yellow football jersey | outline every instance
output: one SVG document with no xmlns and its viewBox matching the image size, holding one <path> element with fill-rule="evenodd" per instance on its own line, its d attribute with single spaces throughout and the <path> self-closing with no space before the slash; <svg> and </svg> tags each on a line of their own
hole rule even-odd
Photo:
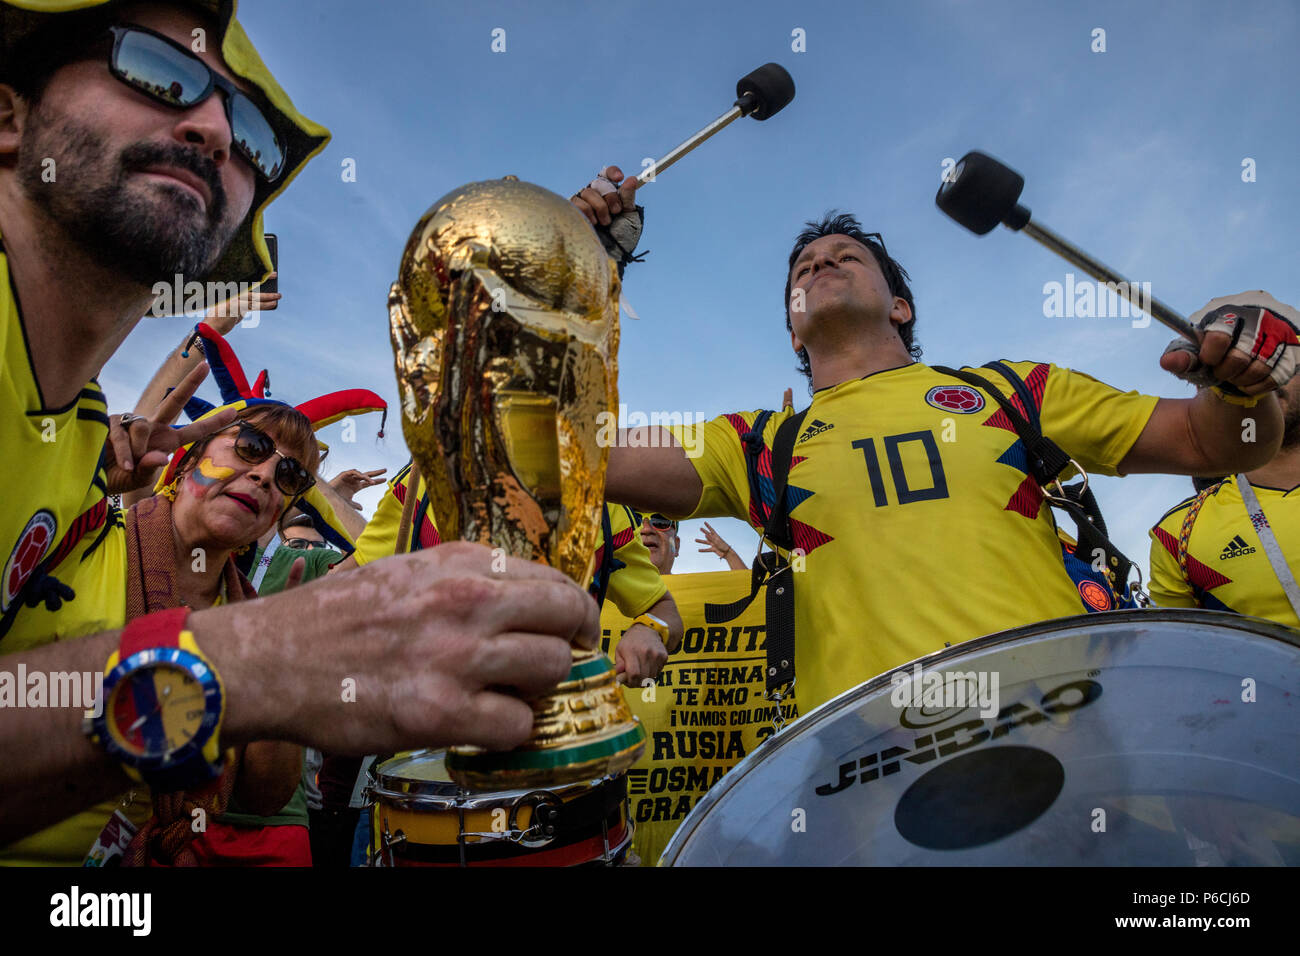
<svg viewBox="0 0 1300 956">
<path fill-rule="evenodd" d="M 104 396 L 95 380 L 90 381 L 70 405 L 53 409 L 46 407 L 33 371 L 26 333 L 12 286 L 6 257 L 0 242 L 0 352 L 5 363 L 0 378 L 0 404 L 8 411 L 0 416 L 0 447 L 5 465 L 0 471 L 0 560 L 4 561 L 0 586 L 0 654 L 11 653 L 15 647 L 3 637 L 25 611 L 23 588 L 39 580 L 38 569 L 72 549 L 73 539 L 96 532 L 105 517 L 105 482 L 98 463 L 107 437 L 108 419 Z"/>
<path fill-rule="evenodd" d="M 667 586 L 651 559 L 639 533 L 640 527 L 630 509 L 623 506 L 605 504 L 609 516 L 614 552 L 614 558 L 605 599 L 613 602 L 626 617 L 634 618 L 647 611 L 667 594 Z M 603 528 L 597 542 L 594 566 L 599 574 L 606 545 Z M 593 588 L 598 586 L 598 582 L 593 582 Z"/>
<path fill-rule="evenodd" d="M 801 711 L 807 711 L 878 674 L 951 644 L 1044 619 L 1082 613 L 1081 594 L 1066 572 L 1051 510 L 1027 470 L 1025 450 L 1006 414 L 988 394 L 918 362 L 817 390 L 795 441 L 787 497 L 795 556 L 796 670 Z M 1042 430 L 1091 472 L 1112 475 L 1144 428 L 1158 399 L 1119 391 L 1084 374 L 1037 362 L 1008 363 L 1025 381 L 1040 412 Z M 752 498 L 741 436 L 750 430 L 758 412 L 723 415 L 705 424 L 699 457 L 690 459 L 704 486 L 693 517 L 733 516 L 761 529 L 772 500 L 771 449 L 779 422 L 795 413 L 789 408 L 768 418 L 759 461 L 758 500 Z M 996 372 L 979 368 L 978 372 L 1019 406 L 1012 386 Z"/>
<path fill-rule="evenodd" d="M 407 493 L 411 466 L 409 462 L 389 481 L 387 490 L 356 542 L 353 557 L 359 566 L 398 553 L 407 553 L 418 543 L 417 549 L 430 548 L 442 542 L 431 513 L 426 486 L 422 477 L 418 483 L 417 492 L 420 496 L 414 507 L 410 540 L 398 544 L 397 539 L 403 509 Z"/>
<path fill-rule="evenodd" d="M 92 548 L 79 549 L 85 558 L 70 557 L 59 566 L 56 576 L 75 590 L 77 596 L 54 614 L 42 606 L 26 609 L 16 620 L 3 645 L 11 652 L 30 650 L 56 640 L 64 640 L 122 627 L 126 617 L 126 554 L 125 533 L 120 512 L 110 508 L 106 524 L 107 530 Z M 79 866 L 114 810 L 119 808 L 139 827 L 152 813 L 147 788 L 142 786 L 122 800 L 108 800 L 0 849 L 0 866 Z"/>
<path fill-rule="evenodd" d="M 1178 560 L 1178 543 L 1189 511 L 1198 496 L 1193 496 L 1166 513 L 1152 529 L 1150 592 L 1153 603 L 1163 607 L 1195 607 L 1229 611 L 1268 619 L 1296 628 L 1300 624 L 1266 555 L 1233 476 L 1209 490 L 1191 525 L 1185 575 Z M 1300 488 L 1285 490 L 1251 484 L 1293 574 L 1300 578 L 1300 502 Z"/>
<path fill-rule="evenodd" d="M 634 617 L 648 610 L 666 594 L 667 589 L 641 540 L 630 509 L 607 505 L 615 551 L 615 562 L 606 596 L 626 615 Z M 413 512 L 409 540 L 398 546 L 397 538 L 404 504 L 408 490 L 410 467 L 408 463 L 389 483 L 388 490 L 358 540 L 353 555 L 359 566 L 395 553 L 410 551 L 417 540 L 420 548 L 432 547 L 441 541 L 430 511 L 426 487 L 422 476 L 417 485 L 418 498 Z M 598 570 L 601 566 L 605 546 L 603 529 L 597 540 L 594 567 Z"/>
<path fill-rule="evenodd" d="M 43 605 L 26 609 L 18 616 L 4 642 L 7 651 L 14 652 L 35 649 L 53 641 L 77 638 L 123 627 L 126 619 L 126 545 L 123 512 L 109 507 L 103 528 L 86 538 L 73 554 L 60 563 L 55 572 L 57 578 L 74 590 L 76 597 L 66 603 L 56 612 L 51 612 Z"/>
<path fill-rule="evenodd" d="M 76 551 L 59 566 L 57 576 L 76 591 L 76 598 L 54 613 L 42 606 L 26 610 L 16 621 L 5 643 L 12 642 L 14 651 L 34 649 L 54 641 L 72 639 L 126 626 L 127 550 L 123 512 L 110 507 L 102 531 L 86 537 Z M 0 849 L 0 866 L 78 866 L 115 810 L 119 810 L 138 827 L 151 816 L 152 810 L 147 786 L 140 785 L 120 799 L 106 801 Z M 224 595 L 219 595 L 213 606 L 224 604 Z"/>
</svg>

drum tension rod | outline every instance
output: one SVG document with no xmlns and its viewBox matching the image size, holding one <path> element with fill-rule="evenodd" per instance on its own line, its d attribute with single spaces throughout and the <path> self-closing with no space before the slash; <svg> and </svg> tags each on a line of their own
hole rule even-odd
<svg viewBox="0 0 1300 956">
<path fill-rule="evenodd" d="M 396 866 L 393 848 L 407 840 L 406 834 L 400 828 L 390 835 L 389 829 L 385 818 L 381 833 L 382 847 L 378 858 L 383 859 L 383 854 L 387 852 L 389 868 Z"/>
</svg>

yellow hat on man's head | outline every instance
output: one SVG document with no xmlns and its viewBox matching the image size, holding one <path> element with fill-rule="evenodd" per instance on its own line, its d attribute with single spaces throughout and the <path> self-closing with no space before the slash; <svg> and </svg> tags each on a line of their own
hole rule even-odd
<svg viewBox="0 0 1300 956">
<path fill-rule="evenodd" d="M 216 18 L 220 26 L 220 47 L 222 58 L 232 73 L 256 88 L 264 102 L 270 120 L 286 149 L 285 169 L 277 180 L 269 183 L 258 175 L 250 211 L 208 279 L 222 282 L 259 282 L 270 272 L 271 264 L 263 233 L 263 213 L 268 204 L 280 194 L 312 157 L 321 151 L 330 140 L 330 131 L 300 114 L 263 62 L 235 16 L 237 0 L 154 0 L 175 5 L 194 7 Z M 92 9 L 124 6 L 126 0 L 0 0 L 0 58 L 8 59 L 22 41 L 54 21 L 57 16 Z"/>
</svg>

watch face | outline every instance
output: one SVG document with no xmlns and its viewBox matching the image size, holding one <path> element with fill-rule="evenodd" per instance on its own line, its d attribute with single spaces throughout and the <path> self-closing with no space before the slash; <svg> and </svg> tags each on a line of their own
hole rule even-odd
<svg viewBox="0 0 1300 956">
<path fill-rule="evenodd" d="M 196 736 L 206 711 L 203 687 L 187 671 L 173 667 L 160 666 L 131 674 L 116 687 L 109 705 L 111 716 L 110 728 L 116 742 L 126 750 L 138 756 L 161 756 L 178 750 Z"/>
<path fill-rule="evenodd" d="M 172 648 L 142 651 L 123 662 L 108 675 L 107 699 L 104 716 L 109 746 L 132 764 L 142 769 L 163 769 L 191 758 L 211 738 L 221 711 L 221 691 L 212 672 L 200 658 L 186 651 Z"/>
</svg>

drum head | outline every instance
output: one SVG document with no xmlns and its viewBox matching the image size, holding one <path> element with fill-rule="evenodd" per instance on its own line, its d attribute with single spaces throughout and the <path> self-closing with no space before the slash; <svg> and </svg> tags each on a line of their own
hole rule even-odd
<svg viewBox="0 0 1300 956">
<path fill-rule="evenodd" d="M 539 788 L 498 791 L 478 791 L 462 789 L 452 780 L 446 766 L 447 749 L 422 749 L 399 754 L 376 765 L 373 792 L 380 797 L 399 798 L 404 805 L 421 806 L 436 809 L 446 806 L 477 808 L 513 805 L 521 797 L 539 792 Z M 601 779 L 588 782 L 547 788 L 549 792 L 562 800 L 600 785 Z"/>
<path fill-rule="evenodd" d="M 1162 610 L 1095 614 L 1043 623 L 957 645 L 855 688 L 811 712 L 755 750 L 703 798 L 670 841 L 661 862 L 668 865 L 1300 865 L 1300 633 L 1269 622 L 1218 612 Z"/>
<path fill-rule="evenodd" d="M 390 795 L 407 795 L 427 797 L 436 802 L 444 798 L 449 804 L 460 791 L 447 772 L 445 766 L 446 750 L 423 749 L 399 754 L 376 765 L 374 771 L 377 791 Z"/>
</svg>

